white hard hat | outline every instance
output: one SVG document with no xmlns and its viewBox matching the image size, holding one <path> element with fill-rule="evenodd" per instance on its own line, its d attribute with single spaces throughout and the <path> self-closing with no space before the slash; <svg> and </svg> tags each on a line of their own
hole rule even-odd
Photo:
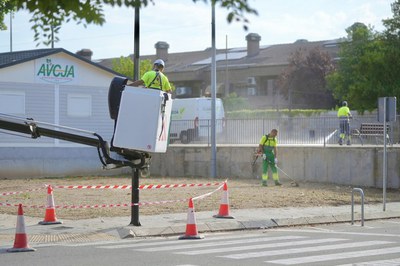
<svg viewBox="0 0 400 266">
<path fill-rule="evenodd" d="M 347 106 L 348 105 L 347 101 L 343 101 L 342 104 L 342 106 Z"/>
<path fill-rule="evenodd" d="M 153 64 L 156 65 L 154 64 L 161 65 L 163 67 L 165 67 L 165 63 L 162 59 L 159 59 L 155 60 Z"/>
</svg>

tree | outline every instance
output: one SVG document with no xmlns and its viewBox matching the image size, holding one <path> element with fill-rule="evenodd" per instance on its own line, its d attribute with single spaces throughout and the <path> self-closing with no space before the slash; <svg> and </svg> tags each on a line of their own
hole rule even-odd
<svg viewBox="0 0 400 266">
<path fill-rule="evenodd" d="M 338 69 L 328 77 L 328 83 L 334 93 L 335 98 L 341 101 L 346 99 L 351 105 L 351 107 L 361 112 L 368 110 L 374 110 L 377 106 L 377 100 L 379 97 L 392 96 L 400 97 L 400 57 L 398 37 L 394 38 L 393 32 L 396 32 L 396 25 L 391 23 L 387 20 L 392 28 L 383 33 L 379 33 L 361 23 L 355 23 L 345 30 L 348 34 L 346 41 L 341 44 L 339 55 Z"/>
<path fill-rule="evenodd" d="M 338 70 L 328 77 L 328 82 L 334 93 L 335 98 L 341 101 L 346 100 L 351 103 L 351 107 L 361 111 L 373 109 L 372 102 L 373 98 L 376 104 L 376 92 L 372 86 L 371 81 L 370 69 L 378 62 L 381 55 L 381 49 L 377 40 L 377 34 L 372 29 L 361 23 L 357 22 L 346 29 L 347 37 L 341 45 L 339 53 L 340 60 L 338 63 Z"/>
<path fill-rule="evenodd" d="M 400 0 L 398 0 L 391 4 L 391 8 L 393 13 L 393 18 L 389 19 L 383 20 L 383 24 L 386 28 L 385 32 L 384 33 L 385 37 L 389 39 L 395 39 L 399 40 L 400 36 Z"/>
<path fill-rule="evenodd" d="M 12 5 L 10 0 L 0 0 L 0 30 L 6 30 L 7 28 L 4 22 L 5 18 L 5 15 L 13 11 L 13 5 Z"/>
<path fill-rule="evenodd" d="M 304 49 L 299 49 L 294 52 L 289 59 L 289 65 L 278 78 L 277 83 L 281 93 L 289 100 L 289 107 L 292 108 L 292 105 L 297 105 L 298 107 L 302 107 L 306 106 L 310 108 L 330 108 L 335 103 L 331 92 L 327 89 L 326 76 L 334 70 L 334 67 L 331 56 L 326 52 L 321 51 L 317 46 L 308 52 Z"/>
<path fill-rule="evenodd" d="M 124 57 L 122 56 L 118 59 L 113 59 L 112 64 L 112 70 L 113 70 L 126 76 L 132 79 L 133 75 L 134 63 L 130 57 Z M 140 77 L 147 71 L 149 71 L 152 67 L 152 62 L 149 60 L 141 60 L 140 63 Z"/>
<path fill-rule="evenodd" d="M 224 105 L 225 111 L 235 111 L 240 110 L 249 109 L 248 99 L 242 98 L 244 97 L 240 97 L 234 92 L 229 94 L 228 95 L 222 99 Z"/>
<path fill-rule="evenodd" d="M 398 99 L 400 96 L 400 38 L 400 0 L 398 0 L 391 5 L 393 14 L 393 18 L 382 21 L 386 29 L 383 33 L 383 38 L 385 46 L 385 59 L 386 65 L 388 69 L 385 76 L 386 80 L 386 87 L 393 94 L 389 96 L 396 96 Z"/>
<path fill-rule="evenodd" d="M 9 13 L 12 10 L 18 11 L 21 10 L 27 10 L 33 15 L 30 20 L 33 24 L 32 28 L 34 32 L 34 39 L 38 46 L 41 40 L 46 45 L 50 44 L 53 40 L 57 42 L 57 35 L 63 23 L 67 23 L 72 20 L 79 24 L 83 23 L 84 28 L 87 24 L 104 25 L 105 19 L 103 9 L 104 5 L 114 6 L 137 7 L 145 7 L 150 3 L 154 4 L 155 0 L 64 0 L 0 0 L 0 30 L 5 28 L 4 19 L 4 15 Z M 230 23 L 233 21 L 242 21 L 244 29 L 247 30 L 247 25 L 248 21 L 246 17 L 247 14 L 257 14 L 256 10 L 250 7 L 247 0 L 211 0 L 209 1 L 219 5 L 223 8 L 228 9 L 227 21 Z M 207 4 L 208 0 L 191 0 L 196 3 L 202 1 Z"/>
</svg>

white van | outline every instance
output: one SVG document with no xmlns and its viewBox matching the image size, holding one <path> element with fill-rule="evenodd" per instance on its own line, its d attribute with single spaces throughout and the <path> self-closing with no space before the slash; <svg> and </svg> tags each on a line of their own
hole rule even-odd
<svg viewBox="0 0 400 266">
<path fill-rule="evenodd" d="M 176 140 L 180 140 L 183 144 L 189 143 L 194 140 L 211 138 L 211 98 L 201 97 L 203 98 L 194 98 L 174 99 L 172 105 L 170 132 L 170 143 L 172 143 Z M 225 116 L 222 99 L 216 98 L 216 133 L 219 134 L 223 132 Z"/>
</svg>

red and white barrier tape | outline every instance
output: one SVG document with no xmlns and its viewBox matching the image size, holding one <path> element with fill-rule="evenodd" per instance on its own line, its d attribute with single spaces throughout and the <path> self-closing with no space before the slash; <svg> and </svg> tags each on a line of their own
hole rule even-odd
<svg viewBox="0 0 400 266">
<path fill-rule="evenodd" d="M 106 208 L 123 207 L 129 207 L 133 205 L 131 204 L 97 204 L 93 205 L 80 205 L 62 206 L 55 206 L 56 209 L 76 209 L 93 208 Z"/>
<path fill-rule="evenodd" d="M 158 185 L 153 184 L 147 185 L 141 185 L 140 184 L 139 189 L 143 190 L 144 189 L 154 189 L 171 188 L 175 188 L 196 187 L 202 187 L 217 186 L 222 184 L 218 182 L 216 183 L 194 184 L 170 184 L 162 185 L 158 184 Z M 69 185 L 71 186 L 53 186 L 53 188 L 66 189 L 132 189 L 132 185 L 85 185 L 87 186 L 80 185 L 76 186 Z"/>
<path fill-rule="evenodd" d="M 183 202 L 187 202 L 187 199 L 183 199 L 179 200 L 167 200 L 163 201 L 149 202 L 141 202 L 137 204 L 132 204 L 132 206 L 136 205 L 138 206 L 153 205 L 157 205 L 171 203 Z"/>
<path fill-rule="evenodd" d="M 224 185 L 224 182 L 223 184 L 218 187 L 218 188 L 211 192 L 195 197 L 192 198 L 192 200 L 200 200 L 205 198 L 209 196 L 222 189 Z"/>
<path fill-rule="evenodd" d="M 206 187 L 223 185 L 224 183 L 219 182 L 215 183 L 193 184 L 170 184 L 162 185 L 158 184 L 158 185 L 153 184 L 147 185 L 142 185 L 138 188 L 142 190 L 147 189 L 154 189 L 171 188 L 175 188 L 198 187 Z M 123 190 L 127 189 L 131 190 L 133 186 L 129 185 L 73 185 L 65 186 L 62 185 L 58 186 L 53 186 L 53 188 L 64 189 L 119 189 Z M 44 185 L 44 187 L 42 188 L 29 189 L 24 191 L 12 192 L 4 192 L 0 193 L 0 197 L 1 196 L 15 195 L 24 193 L 37 191 L 41 190 L 47 187 L 49 185 Z"/>
<path fill-rule="evenodd" d="M 43 188 L 29 189 L 24 191 L 12 192 L 6 192 L 0 193 L 0 197 L 1 196 L 15 195 L 20 194 L 30 192 L 36 191 L 44 189 L 44 186 Z"/>
<path fill-rule="evenodd" d="M 92 208 L 101 208 L 120 207 L 129 207 L 133 205 L 131 204 L 98 204 L 94 205 L 78 205 L 62 206 L 58 205 L 54 206 L 54 208 L 59 209 L 73 209 Z M 24 208 L 46 208 L 49 206 L 43 205 L 23 205 Z M 0 203 L 0 206 L 11 207 L 15 207 L 20 205 L 18 204 L 4 203 Z"/>
<path fill-rule="evenodd" d="M 55 186 L 52 188 L 65 189 L 130 189 L 133 187 L 129 185 L 85 185 L 87 186 L 82 185 L 78 185 L 72 186 L 73 185 L 65 186 L 59 185 L 61 186 Z"/>
<path fill-rule="evenodd" d="M 14 207 L 19 205 L 18 204 L 14 204 L 4 203 L 0 203 L 0 206 L 10 207 Z"/>
<path fill-rule="evenodd" d="M 189 199 L 182 199 L 180 200 L 170 200 L 151 202 L 141 202 L 136 204 L 132 203 L 128 204 L 107 204 L 85 205 L 77 205 L 63 206 L 57 205 L 53 208 L 60 209 L 72 209 L 95 208 L 101 208 L 124 207 L 130 207 L 135 205 L 137 206 L 154 205 L 172 203 L 181 202 L 185 202 Z M 226 179 L 224 182 L 220 183 L 193 184 L 167 185 L 143 185 L 141 189 L 171 188 L 180 187 L 196 187 L 221 185 L 218 188 L 211 192 L 198 196 L 192 198 L 192 200 L 200 200 L 205 198 L 209 196 L 222 189 L 227 181 Z M 130 189 L 132 186 L 109 186 L 55 186 L 55 188 L 80 189 Z M 14 195 L 30 191 L 34 191 L 39 190 L 44 188 L 40 188 L 38 189 L 33 189 L 20 192 L 9 192 L 1 194 L 0 195 Z M 19 204 L 5 203 L 0 202 L 0 206 L 7 207 L 14 207 L 19 206 Z M 23 207 L 28 208 L 47 208 L 47 205 L 34 205 L 28 206 L 24 205 Z"/>
<path fill-rule="evenodd" d="M 157 205 L 171 203 L 181 202 L 185 202 L 188 200 L 186 199 L 182 200 L 168 200 L 164 201 L 148 202 L 141 202 L 136 204 L 132 203 L 124 204 L 106 204 L 84 205 L 71 205 L 67 206 L 55 205 L 54 208 L 57 209 L 74 209 L 95 208 L 106 208 L 123 207 L 140 206 L 153 205 Z M 43 205 L 23 205 L 24 208 L 46 208 L 49 206 Z M 6 207 L 18 207 L 19 205 L 20 204 L 10 203 L 0 203 L 0 208 L 1 206 Z"/>
<path fill-rule="evenodd" d="M 143 185 L 138 188 L 140 189 L 152 189 L 171 188 L 175 188 L 194 187 L 202 187 L 217 186 L 221 184 L 220 182 L 218 182 L 216 183 L 195 184 L 176 184 L 158 185 Z"/>
</svg>

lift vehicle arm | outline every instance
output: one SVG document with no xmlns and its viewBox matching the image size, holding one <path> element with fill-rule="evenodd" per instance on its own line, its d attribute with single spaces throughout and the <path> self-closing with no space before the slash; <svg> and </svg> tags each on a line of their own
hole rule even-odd
<svg viewBox="0 0 400 266">
<path fill-rule="evenodd" d="M 119 149 L 113 150 L 117 153 L 123 156 L 125 160 L 118 160 L 110 157 L 110 149 L 108 143 L 97 133 L 64 126 L 58 125 L 37 121 L 31 118 L 23 118 L 0 113 L 0 129 L 7 130 L 7 131 L 16 132 L 31 136 L 31 138 L 35 139 L 43 136 L 67 141 L 95 147 L 97 148 L 100 160 L 105 168 L 109 169 L 127 166 L 135 168 L 145 168 L 149 162 L 150 158 L 149 154 L 135 150 Z"/>
</svg>

